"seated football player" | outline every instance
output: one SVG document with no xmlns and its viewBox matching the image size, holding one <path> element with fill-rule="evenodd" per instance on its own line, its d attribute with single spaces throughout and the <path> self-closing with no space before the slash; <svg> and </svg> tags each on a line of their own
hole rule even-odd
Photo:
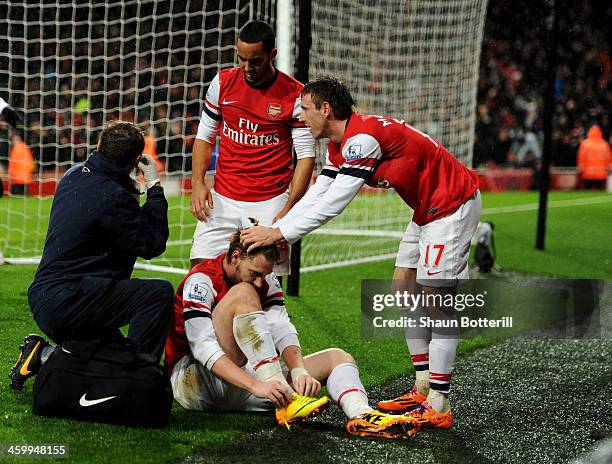
<svg viewBox="0 0 612 464">
<path fill-rule="evenodd" d="M 231 236 L 229 251 L 213 259 L 207 259 L 193 267 L 180 284 L 176 294 L 172 325 L 166 342 L 165 363 L 170 376 L 175 399 L 186 409 L 208 411 L 276 411 L 276 419 L 280 425 L 287 426 L 310 417 L 328 406 L 328 397 L 316 398 L 324 382 L 331 398 L 349 418 L 347 429 L 349 433 L 394 438 L 413 435 L 417 429 L 407 417 L 387 415 L 370 407 L 353 358 L 343 350 L 332 348 L 303 357 L 296 329 L 289 319 L 284 303 L 283 294 L 272 269 L 279 256 L 276 246 L 257 247 L 248 253 L 240 243 L 240 230 Z"/>
</svg>

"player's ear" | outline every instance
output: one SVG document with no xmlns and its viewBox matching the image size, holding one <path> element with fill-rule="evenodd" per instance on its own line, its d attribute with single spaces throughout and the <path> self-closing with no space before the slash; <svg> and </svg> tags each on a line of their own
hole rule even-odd
<svg viewBox="0 0 612 464">
<path fill-rule="evenodd" d="M 322 112 L 324 116 L 328 117 L 330 116 L 332 112 L 332 108 L 329 102 L 324 101 L 321 106 Z"/>
<path fill-rule="evenodd" d="M 270 61 L 273 61 L 277 55 L 277 50 L 278 49 L 274 48 L 269 52 Z"/>
<path fill-rule="evenodd" d="M 240 257 L 240 253 L 239 250 L 235 249 L 232 251 L 231 258 L 231 264 L 233 265 L 237 265 Z"/>
</svg>

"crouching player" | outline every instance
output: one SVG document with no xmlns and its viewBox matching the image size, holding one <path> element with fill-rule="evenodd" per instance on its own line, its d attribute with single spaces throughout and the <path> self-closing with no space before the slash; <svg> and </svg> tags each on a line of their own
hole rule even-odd
<svg viewBox="0 0 612 464">
<path fill-rule="evenodd" d="M 172 326 L 167 339 L 165 363 L 170 375 L 175 399 L 186 409 L 210 411 L 271 411 L 276 408 L 276 419 L 280 425 L 286 425 L 306 419 L 328 406 L 328 397 L 317 398 L 323 381 L 332 400 L 337 403 L 348 417 L 347 431 L 353 434 L 393 438 L 412 435 L 417 431 L 408 417 L 388 415 L 374 410 L 370 407 L 353 358 L 341 349 L 332 348 L 302 358 L 297 332 L 289 319 L 284 303 L 282 291 L 272 269 L 279 256 L 276 246 L 257 247 L 248 253 L 240 243 L 240 231 L 231 236 L 229 250 L 216 258 L 205 260 L 192 268 L 179 286 L 176 294 Z"/>
</svg>

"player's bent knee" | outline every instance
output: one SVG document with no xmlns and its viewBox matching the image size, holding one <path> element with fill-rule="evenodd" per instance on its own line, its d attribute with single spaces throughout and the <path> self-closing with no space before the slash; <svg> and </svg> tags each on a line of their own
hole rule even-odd
<svg viewBox="0 0 612 464">
<path fill-rule="evenodd" d="M 168 308 L 171 310 L 173 306 L 175 294 L 172 284 L 168 281 L 162 279 L 155 281 L 158 300 L 163 303 L 163 308 Z"/>
<path fill-rule="evenodd" d="M 163 315 L 171 314 L 173 308 L 175 295 L 173 286 L 169 281 L 161 279 L 141 279 L 139 282 L 144 292 L 141 299 L 143 312 L 159 312 L 165 314 Z"/>
<path fill-rule="evenodd" d="M 355 360 L 350 354 L 343 350 L 339 348 L 330 348 L 328 351 L 331 357 L 332 363 L 334 367 L 341 364 L 349 363 L 356 364 Z"/>
<path fill-rule="evenodd" d="M 253 286 L 247 283 L 239 283 L 230 288 L 230 289 L 224 298 L 231 306 L 235 315 L 258 311 L 262 310 L 259 296 Z"/>
<path fill-rule="evenodd" d="M 259 300 L 259 297 L 254 287 L 250 283 L 241 282 L 231 287 L 225 296 L 229 296 L 233 298 L 244 298 L 249 300 L 254 299 Z"/>
</svg>

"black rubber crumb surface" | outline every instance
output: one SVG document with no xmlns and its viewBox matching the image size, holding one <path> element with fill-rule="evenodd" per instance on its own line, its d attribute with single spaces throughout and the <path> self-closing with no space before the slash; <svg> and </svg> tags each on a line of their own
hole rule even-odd
<svg viewBox="0 0 612 464">
<path fill-rule="evenodd" d="M 273 426 L 250 434 L 239 440 L 189 457 L 183 462 L 196 463 L 271 463 L 275 462 L 304 463 L 485 463 L 493 462 L 524 463 L 571 462 L 598 441 L 612 434 L 612 340 L 567 340 L 511 339 L 462 357 L 457 362 L 451 395 L 455 424 L 451 430 L 422 430 L 412 439 L 390 440 L 353 437 L 345 432 L 346 417 L 334 405 L 320 416 L 290 430 Z M 371 403 L 394 396 L 413 384 L 413 378 L 402 378 L 370 391 Z"/>
</svg>

